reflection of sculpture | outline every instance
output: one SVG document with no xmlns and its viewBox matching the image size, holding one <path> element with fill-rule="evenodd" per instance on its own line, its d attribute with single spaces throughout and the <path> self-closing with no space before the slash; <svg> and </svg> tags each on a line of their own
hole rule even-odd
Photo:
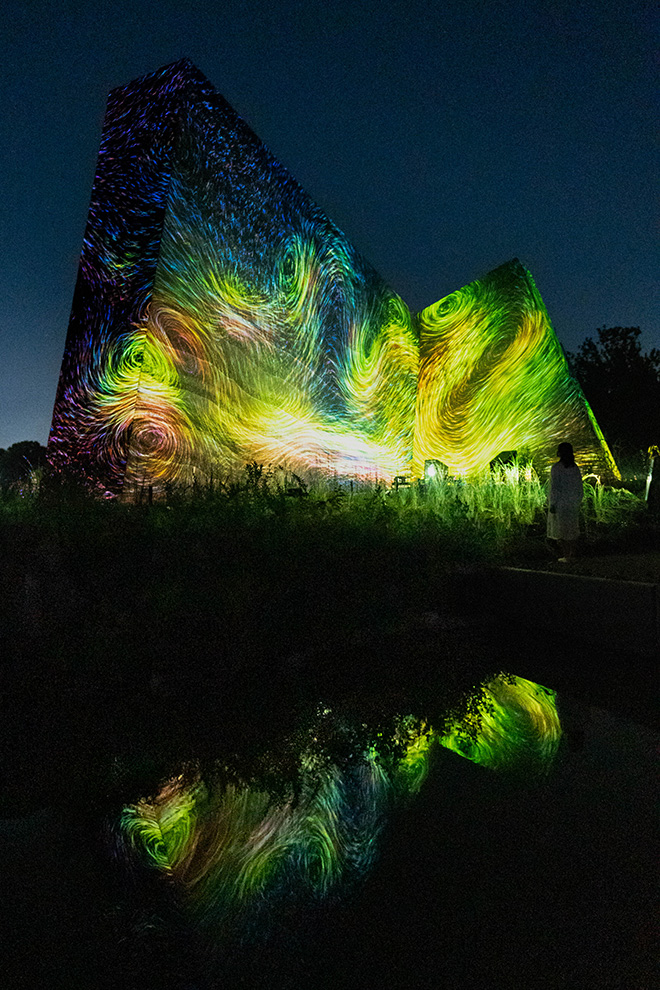
<svg viewBox="0 0 660 990">
<path fill-rule="evenodd" d="M 407 306 L 377 275 L 194 66 L 184 59 L 110 94 L 50 439 L 49 456 L 55 469 L 74 468 L 100 493 L 119 494 L 127 482 L 165 483 L 233 472 L 249 461 L 279 464 L 305 474 L 323 473 L 388 478 L 412 471 L 414 439 L 416 471 L 425 458 L 437 458 L 458 472 L 476 470 L 505 448 L 552 449 L 565 434 L 603 470 L 612 467 L 610 455 L 566 366 L 532 281 L 518 265 L 507 266 L 420 314 L 422 372 L 418 389 L 419 337 Z M 540 380 L 545 384 L 541 402 L 535 404 Z"/>
<path fill-rule="evenodd" d="M 193 916 L 210 933 L 238 934 L 246 940 L 273 918 L 272 908 L 288 901 L 325 897 L 340 884 L 354 881 L 370 868 L 377 854 L 378 839 L 394 799 L 417 793 L 427 776 L 431 746 L 435 742 L 493 770 L 534 777 L 550 772 L 557 755 L 562 734 L 554 691 L 524 679 L 505 674 L 483 686 L 478 726 L 451 721 L 440 734 L 411 718 L 402 719 L 396 733 L 402 754 L 399 761 L 384 761 L 371 749 L 338 767 L 313 745 L 323 724 L 334 725 L 335 715 L 326 708 L 309 734 L 311 748 L 301 751 L 299 791 L 279 800 L 248 784 L 208 784 L 195 774 L 171 779 L 156 795 L 125 808 L 116 835 L 118 852 L 130 859 L 137 853 L 171 878 Z M 333 731 L 340 733 L 348 728 L 337 723 Z"/>
</svg>

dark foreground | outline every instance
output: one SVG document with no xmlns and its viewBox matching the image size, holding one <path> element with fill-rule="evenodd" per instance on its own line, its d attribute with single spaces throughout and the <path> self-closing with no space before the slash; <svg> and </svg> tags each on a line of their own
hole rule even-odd
<svg viewBox="0 0 660 990">
<path fill-rule="evenodd" d="M 642 990 L 652 987 L 654 859 L 652 853 L 653 789 L 650 785 L 656 738 L 651 730 L 596 708 L 576 707 L 572 722 L 584 728 L 584 746 L 572 752 L 566 747 L 555 773 L 545 783 L 510 781 L 444 750 L 437 752 L 432 772 L 419 797 L 391 823 L 380 862 L 360 892 L 349 902 L 303 922 L 276 944 L 236 954 L 211 977 L 205 972 L 204 951 L 168 912 L 168 900 L 157 885 L 127 900 L 93 822 L 47 809 L 21 820 L 5 821 L 1 827 L 5 863 L 3 987 L 205 989 L 211 987 L 332 988 L 578 988 Z M 150 931 L 140 928 L 140 898 L 162 899 L 161 924 Z M 132 927 L 116 917 L 120 907 L 135 913 Z"/>
<path fill-rule="evenodd" d="M 218 988 L 477 988 L 620 988 L 651 988 L 652 780 L 656 661 L 518 631 L 515 614 L 488 615 L 488 575 L 473 567 L 446 568 L 431 537 L 416 529 L 412 545 L 387 537 L 387 519 L 367 531 L 341 529 L 333 543 L 319 544 L 317 519 L 299 534 L 286 528 L 179 527 L 162 515 L 98 518 L 98 533 L 64 520 L 58 539 L 18 525 L 6 534 L 0 605 L 3 658 L 0 789 L 0 836 L 4 849 L 0 989 L 60 990 L 214 990 Z M 374 731 L 402 712 L 414 712 L 434 725 L 447 705 L 460 703 L 476 683 L 502 669 L 559 690 L 567 700 L 573 741 L 548 781 L 510 780 L 441 750 L 422 793 L 392 819 L 379 863 L 357 894 L 319 912 L 280 919 L 281 938 L 248 950 L 220 951 L 213 971 L 208 964 L 208 950 L 175 907 L 176 900 L 164 879 L 143 871 L 128 878 L 111 857 L 102 826 L 125 803 L 145 794 L 184 757 L 224 759 L 240 747 L 240 771 L 249 774 L 267 743 L 304 718 L 320 697 L 367 720 Z M 112 784 L 114 759 L 133 768 Z"/>
</svg>

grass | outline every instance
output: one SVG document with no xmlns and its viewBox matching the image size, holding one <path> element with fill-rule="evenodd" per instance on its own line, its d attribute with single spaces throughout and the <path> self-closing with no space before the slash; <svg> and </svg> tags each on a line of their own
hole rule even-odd
<svg viewBox="0 0 660 990">
<path fill-rule="evenodd" d="M 332 481 L 309 489 L 297 478 L 252 465 L 240 480 L 169 492 L 151 505 L 147 488 L 131 503 L 97 502 L 77 490 L 34 479 L 23 491 L 6 491 L 0 500 L 0 632 L 3 638 L 0 817 L 16 817 L 49 804 L 54 827 L 18 875 L 22 899 L 31 889 L 45 919 L 41 928 L 26 909 L 26 970 L 59 968 L 67 977 L 61 985 L 51 973 L 31 985 L 89 986 L 90 975 L 100 985 L 174 984 L 174 973 L 193 981 L 199 948 L 190 928 L 182 926 L 166 888 L 144 873 L 128 893 L 95 858 L 99 823 L 127 804 L 151 794 L 186 763 L 210 773 L 257 783 L 274 794 L 296 780 L 298 741 L 324 704 L 337 715 L 318 745 L 327 758 L 340 766 L 373 744 L 386 760 L 399 754 L 386 748 L 400 716 L 412 713 L 438 728 L 455 717 L 479 727 L 479 686 L 507 663 L 519 674 L 518 661 L 529 648 L 513 629 L 498 643 L 480 633 L 480 576 L 490 565 L 546 557 L 544 487 L 526 465 L 505 466 L 473 483 L 452 479 L 390 491 L 377 485 Z M 592 549 L 645 546 L 658 536 L 640 501 L 624 490 L 587 491 L 584 521 Z M 423 911 L 406 927 L 394 910 L 388 926 L 368 901 L 356 903 L 346 916 L 356 960 L 403 930 L 412 946 Z M 447 763 L 458 784 L 427 797 L 428 832 L 444 851 L 473 777 Z M 442 865 L 442 891 L 452 867 L 474 926 L 472 895 L 483 896 L 482 874 L 463 875 L 465 856 L 457 839 Z M 396 821 L 392 836 L 407 828 L 400 869 L 410 876 L 410 851 L 419 840 L 420 815 Z M 478 802 L 463 818 L 474 826 L 475 862 L 491 845 Z M 334 931 L 322 917 L 328 966 L 346 955 L 345 931 Z M 286 944 L 275 961 L 274 983 L 291 986 L 288 974 L 298 957 Z M 228 958 L 229 986 L 243 982 L 246 960 Z M 58 851 L 58 822 L 76 823 L 64 855 Z M 268 953 L 250 963 L 261 980 L 272 980 Z M 424 857 L 422 893 L 438 888 Z M 53 861 L 64 864 L 56 878 L 62 895 L 52 892 Z M 515 860 L 520 851 L 503 827 L 502 838 Z M 513 837 L 524 845 L 529 828 L 527 817 Z M 142 919 L 158 915 L 160 927 L 148 930 Z M 419 902 L 418 884 L 411 880 L 411 905 Z M 377 879 L 371 896 L 385 903 Z M 318 931 L 309 936 L 316 960 Z M 492 883 L 502 886 L 499 863 Z M 400 896 L 396 879 L 386 890 Z M 445 925 L 456 924 L 449 906 Z M 309 979 L 302 959 L 300 980 Z"/>
<path fill-rule="evenodd" d="M 147 488 L 131 502 L 98 502 L 76 489 L 34 477 L 22 490 L 5 491 L 0 499 L 1 621 L 5 650 L 3 748 L 9 755 L 0 809 L 62 801 L 105 803 L 146 794 L 183 759 L 224 766 L 227 773 L 271 783 L 295 773 L 291 738 L 314 717 L 320 701 L 363 729 L 352 745 L 385 745 L 398 718 L 412 713 L 438 727 L 451 715 L 471 712 L 481 684 L 500 669 L 492 653 L 472 641 L 466 627 L 480 614 L 478 572 L 492 565 L 544 553 L 545 490 L 530 465 L 502 465 L 476 481 L 445 478 L 391 490 L 377 484 L 332 480 L 309 488 L 297 477 L 251 464 L 242 479 L 170 491 L 151 505 Z M 616 545 L 657 536 L 638 497 L 627 491 L 587 486 L 584 513 L 588 540 Z M 330 759 L 345 759 L 346 734 L 326 740 Z M 456 616 L 465 624 L 452 632 Z"/>
</svg>

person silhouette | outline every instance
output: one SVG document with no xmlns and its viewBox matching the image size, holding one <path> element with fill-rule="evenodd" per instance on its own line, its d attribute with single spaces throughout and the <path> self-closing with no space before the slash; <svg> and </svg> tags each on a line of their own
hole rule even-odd
<svg viewBox="0 0 660 990">
<path fill-rule="evenodd" d="M 583 484 L 580 470 L 575 461 L 572 444 L 564 442 L 559 445 L 557 454 L 560 460 L 551 467 L 548 501 L 547 534 L 548 538 L 559 542 L 562 554 L 558 559 L 563 564 L 575 556 L 577 541 L 579 537 L 579 513 L 583 495 Z"/>
</svg>

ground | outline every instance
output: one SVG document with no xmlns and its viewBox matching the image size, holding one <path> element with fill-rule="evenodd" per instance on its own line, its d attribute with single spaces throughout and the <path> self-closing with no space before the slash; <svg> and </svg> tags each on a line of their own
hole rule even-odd
<svg viewBox="0 0 660 990">
<path fill-rule="evenodd" d="M 551 560 L 544 569 L 556 571 L 561 570 L 572 573 L 595 577 L 608 578 L 616 580 L 635 581 L 660 584 L 660 551 L 649 553 L 596 555 L 592 556 L 585 554 L 578 556 L 567 564 L 560 564 Z"/>
</svg>

